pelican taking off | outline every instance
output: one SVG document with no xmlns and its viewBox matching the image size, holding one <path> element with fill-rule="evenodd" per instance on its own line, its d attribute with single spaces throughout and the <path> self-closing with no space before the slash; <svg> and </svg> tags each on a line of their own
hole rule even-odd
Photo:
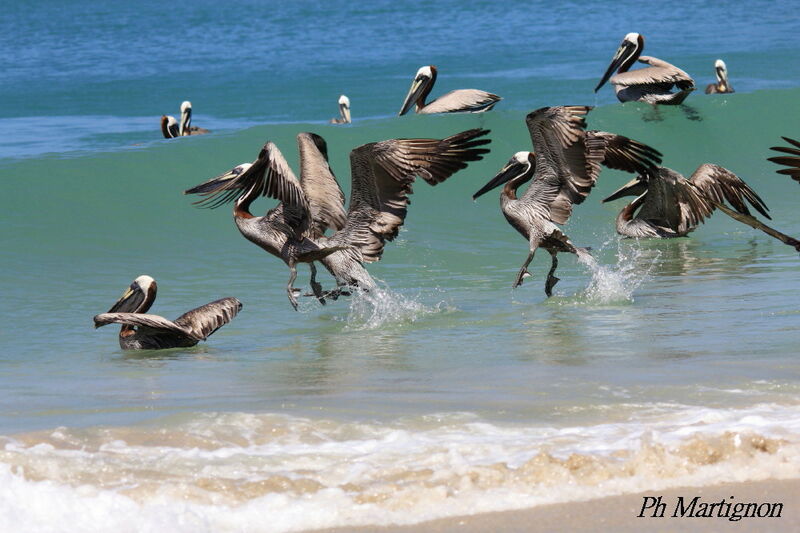
<svg viewBox="0 0 800 533">
<path fill-rule="evenodd" d="M 220 299 L 189 311 L 172 321 L 157 315 L 146 314 L 156 298 L 157 288 L 155 280 L 149 276 L 143 275 L 136 278 L 122 296 L 107 313 L 94 316 L 94 324 L 96 328 L 113 323 L 123 324 L 119 336 L 120 347 L 127 350 L 158 349 L 195 346 L 199 341 L 204 340 L 218 329 L 232 320 L 242 308 L 241 301 L 231 297 Z"/>
<path fill-rule="evenodd" d="M 350 100 L 346 95 L 340 95 L 338 102 L 340 117 L 336 118 L 332 118 L 330 121 L 331 124 L 347 124 L 351 123 Z"/>
<path fill-rule="evenodd" d="M 551 296 L 553 287 L 559 280 L 554 275 L 558 263 L 557 252 L 574 253 L 580 257 L 589 255 L 585 249 L 575 247 L 568 238 L 555 224 L 565 224 L 571 215 L 573 204 L 582 204 L 595 184 L 601 165 L 631 172 L 644 172 L 661 162 L 660 153 L 651 147 L 625 137 L 606 132 L 585 131 L 585 116 L 592 108 L 587 106 L 561 106 L 541 108 L 527 115 L 526 122 L 536 152 L 518 152 L 498 174 L 473 195 L 474 199 L 505 182 L 501 195 L 501 209 L 508 222 L 529 242 L 530 252 L 512 287 L 518 287 L 529 274 L 527 268 L 539 247 L 551 253 L 552 263 L 545 286 L 546 296 Z M 521 198 L 516 197 L 516 190 L 531 179 L 531 184 Z"/>
<path fill-rule="evenodd" d="M 596 92 L 610 79 L 620 102 L 639 101 L 655 104 L 677 105 L 682 103 L 689 93 L 695 89 L 693 78 L 677 67 L 655 57 L 641 56 L 644 45 L 644 37 L 637 33 L 629 33 L 625 37 L 616 52 L 606 72 L 594 90 Z M 629 71 L 630 67 L 638 60 L 650 67 Z M 673 87 L 677 87 L 678 91 L 672 92 Z M 611 77 L 615 70 L 617 75 Z"/>
<path fill-rule="evenodd" d="M 636 196 L 635 200 L 624 207 L 617 218 L 617 232 L 622 235 L 635 238 L 659 238 L 682 237 L 693 231 L 710 216 L 718 205 L 726 201 L 739 213 L 750 215 L 747 202 L 768 219 L 767 207 L 761 198 L 742 179 L 723 167 L 711 164 L 702 164 L 688 180 L 670 168 L 660 167 L 654 172 L 642 174 L 602 201 L 607 202 L 626 196 Z"/>
<path fill-rule="evenodd" d="M 406 114 L 414 104 L 416 114 L 428 114 L 461 112 L 478 113 L 491 110 L 501 97 L 491 93 L 475 89 L 464 89 L 451 91 L 429 103 L 424 103 L 436 80 L 437 72 L 436 66 L 430 65 L 422 67 L 418 70 L 399 113 L 399 117 Z"/>
<path fill-rule="evenodd" d="M 311 283 L 314 294 L 323 304 L 325 296 L 315 278 L 314 261 L 320 261 L 336 278 L 338 289 L 328 294 L 335 297 L 347 286 L 371 289 L 375 283 L 361 263 L 380 260 L 385 241 L 394 239 L 404 221 L 415 176 L 419 176 L 432 185 L 442 182 L 472 161 L 478 160 L 489 150 L 477 147 L 488 143 L 489 139 L 479 139 L 489 131 L 476 129 L 463 132 L 444 139 L 399 139 L 367 144 L 354 149 L 350 154 L 352 178 L 349 210 L 345 212 L 343 194 L 327 162 L 327 151 L 324 140 L 315 134 L 303 133 L 298 135 L 301 165 L 301 181 L 296 178 L 277 147 L 267 142 L 255 163 L 241 165 L 222 175 L 190 189 L 186 193 L 206 196 L 200 203 L 213 208 L 235 199 L 234 220 L 244 237 L 282 260 L 291 268 L 287 294 L 293 308 L 298 309 L 295 295 L 296 263 L 309 263 L 312 275 Z M 249 212 L 250 205 L 258 196 L 267 196 L 280 200 L 280 205 L 257 218 Z M 323 236 L 327 228 L 337 230 L 330 238 Z"/>
<path fill-rule="evenodd" d="M 717 83 L 708 84 L 705 90 L 705 94 L 727 93 L 731 93 L 735 92 L 728 80 L 727 68 L 725 62 L 721 59 L 716 59 L 714 67 L 717 80 Z"/>
</svg>

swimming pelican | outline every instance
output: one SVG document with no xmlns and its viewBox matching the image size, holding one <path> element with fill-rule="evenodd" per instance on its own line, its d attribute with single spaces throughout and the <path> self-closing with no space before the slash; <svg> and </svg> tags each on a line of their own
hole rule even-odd
<svg viewBox="0 0 800 533">
<path fill-rule="evenodd" d="M 546 296 L 552 296 L 552 289 L 559 280 L 554 275 L 558 262 L 557 252 L 575 253 L 580 258 L 589 256 L 587 249 L 575 247 L 556 224 L 565 224 L 571 215 L 573 205 L 582 203 L 595 184 L 601 165 L 631 172 L 641 172 L 653 167 L 661 161 L 660 153 L 651 147 L 625 137 L 606 132 L 585 131 L 585 116 L 592 108 L 588 106 L 544 107 L 528 114 L 526 121 L 536 152 L 517 152 L 498 174 L 473 195 L 473 200 L 505 182 L 501 195 L 501 209 L 509 224 L 529 241 L 530 251 L 512 287 L 518 287 L 529 274 L 527 268 L 539 247 L 551 253 L 552 263 L 545 286 Z M 517 189 L 531 179 L 531 184 L 521 198 L 516 197 Z"/>
<path fill-rule="evenodd" d="M 119 336 L 120 347 L 127 350 L 158 349 L 195 346 L 199 341 L 204 340 L 218 329 L 232 320 L 243 307 L 238 299 L 230 297 L 217 300 L 189 311 L 172 321 L 157 315 L 146 314 L 156 298 L 157 284 L 151 276 L 142 275 L 136 278 L 122 296 L 107 313 L 98 314 L 94 318 L 95 328 L 114 323 L 122 324 Z"/>
<path fill-rule="evenodd" d="M 163 136 L 168 139 L 180 136 L 179 135 L 179 127 L 177 122 L 174 116 L 168 115 L 162 115 L 161 120 L 161 129 Z"/>
<path fill-rule="evenodd" d="M 179 135 L 181 136 L 200 135 L 209 133 L 209 130 L 191 125 L 192 109 L 192 105 L 190 101 L 184 101 L 181 105 L 181 120 L 179 126 Z"/>
<path fill-rule="evenodd" d="M 606 72 L 594 90 L 596 93 L 610 78 L 619 102 L 641 101 L 653 104 L 677 105 L 682 103 L 689 93 L 695 89 L 693 79 L 682 70 L 660 59 L 641 55 L 644 45 L 644 37 L 637 33 L 628 33 L 617 50 Z M 637 60 L 650 66 L 632 71 L 628 70 Z M 678 92 L 671 92 L 673 87 L 677 87 Z M 611 74 L 616 70 L 617 74 L 612 79 Z"/>
<path fill-rule="evenodd" d="M 768 208 L 758 194 L 740 178 L 725 168 L 712 164 L 703 164 L 697 168 L 688 180 L 670 168 L 660 167 L 654 172 L 642 174 L 602 201 L 607 202 L 626 196 L 636 196 L 635 200 L 624 207 L 617 217 L 616 225 L 618 234 L 635 238 L 661 238 L 682 237 L 695 230 L 721 204 L 726 201 L 739 213 L 749 216 L 748 202 L 760 213 L 769 219 Z"/>
<path fill-rule="evenodd" d="M 399 117 L 405 114 L 410 110 L 412 105 L 416 104 L 415 113 L 420 114 L 428 114 L 462 112 L 478 113 L 491 110 L 501 97 L 484 91 L 473 89 L 464 89 L 451 91 L 427 104 L 425 101 L 436 80 L 437 70 L 434 65 L 420 67 L 417 73 L 399 113 Z"/>
<path fill-rule="evenodd" d="M 354 149 L 350 154 L 352 178 L 349 211 L 344 210 L 344 196 L 328 165 L 324 140 L 315 134 L 305 133 L 298 134 L 302 178 L 299 182 L 276 146 L 270 142 L 265 145 L 255 162 L 237 166 L 229 172 L 190 189 L 186 193 L 207 196 L 197 203 L 213 208 L 235 199 L 234 220 L 245 238 L 285 261 L 291 271 L 286 293 L 292 306 L 297 309 L 295 294 L 296 264 L 300 262 L 310 263 L 313 294 L 323 303 L 326 296 L 337 297 L 345 286 L 371 289 L 375 284 L 362 263 L 381 259 L 385 241 L 394 239 L 404 221 L 415 176 L 419 176 L 432 185 L 442 182 L 472 161 L 479 160 L 488 150 L 477 147 L 488 143 L 489 139 L 479 139 L 489 131 L 474 129 L 443 139 L 397 139 L 367 144 Z M 315 279 L 314 261 L 320 261 L 337 280 L 337 289 L 324 294 Z M 280 205 L 262 217 L 254 217 L 249 210 L 250 204 L 259 196 L 267 196 L 280 200 Z M 327 227 L 337 230 L 330 238 L 323 236 Z"/>
<path fill-rule="evenodd" d="M 705 94 L 727 93 L 731 93 L 735 92 L 728 80 L 727 68 L 725 62 L 721 59 L 716 59 L 714 67 L 717 80 L 717 83 L 708 84 L 705 90 Z"/>
<path fill-rule="evenodd" d="M 331 119 L 329 123 L 336 124 L 347 124 L 351 123 L 350 103 L 349 98 L 345 95 L 341 95 L 338 101 L 340 117 Z"/>
<path fill-rule="evenodd" d="M 776 156 L 767 159 L 777 164 L 788 167 L 776 171 L 777 173 L 789 176 L 796 181 L 800 182 L 800 142 L 787 137 L 781 137 L 793 147 L 771 147 L 771 150 L 783 153 L 789 154 L 789 156 Z"/>
</svg>

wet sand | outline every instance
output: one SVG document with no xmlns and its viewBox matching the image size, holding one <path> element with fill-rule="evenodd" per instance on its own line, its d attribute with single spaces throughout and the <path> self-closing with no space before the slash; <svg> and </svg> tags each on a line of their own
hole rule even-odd
<svg viewBox="0 0 800 533">
<path fill-rule="evenodd" d="M 316 531 L 327 533 L 409 533 L 413 532 L 426 533 L 458 533 L 563 531 L 578 532 L 609 531 L 631 533 L 643 531 L 654 532 L 741 532 L 745 531 L 776 532 L 800 531 L 800 480 L 793 479 L 724 484 L 704 487 L 689 487 L 603 498 L 581 502 L 545 505 L 530 509 L 442 519 L 406 526 L 335 528 Z M 780 518 L 745 518 L 732 522 L 728 518 L 670 517 L 680 496 L 688 503 L 696 496 L 709 503 L 722 501 L 750 503 L 784 503 Z M 660 496 L 667 505 L 663 518 L 639 517 L 645 496 Z"/>
</svg>

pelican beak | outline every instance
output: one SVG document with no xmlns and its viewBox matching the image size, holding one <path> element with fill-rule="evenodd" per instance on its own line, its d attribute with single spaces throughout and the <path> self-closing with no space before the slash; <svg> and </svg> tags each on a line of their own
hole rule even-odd
<svg viewBox="0 0 800 533">
<path fill-rule="evenodd" d="M 341 116 L 345 119 L 346 123 L 351 123 L 351 117 L 350 110 L 349 106 L 348 106 L 344 104 L 340 104 L 339 106 L 340 108 L 340 112 Z"/>
<path fill-rule="evenodd" d="M 646 180 L 643 176 L 636 176 L 638 177 L 632 180 L 616 191 L 613 194 L 602 200 L 603 203 L 609 202 L 627 196 L 639 196 L 647 192 L 648 188 Z"/>
<path fill-rule="evenodd" d="M 625 61 L 629 57 L 629 53 L 635 45 L 627 41 L 623 41 L 617 50 L 607 70 L 594 90 L 596 92 L 607 82 L 612 75 Z"/>
<path fill-rule="evenodd" d="M 108 313 L 129 313 L 134 312 L 141 304 L 144 300 L 145 294 L 138 285 L 134 283 L 126 290 L 118 301 L 109 309 Z"/>
<path fill-rule="evenodd" d="M 191 120 L 191 115 L 192 111 L 190 107 L 181 113 L 181 119 L 179 127 L 179 136 L 189 135 L 190 126 Z"/>
<path fill-rule="evenodd" d="M 413 81 L 409 91 L 405 99 L 398 116 L 401 116 L 407 113 L 410 109 L 418 100 L 426 85 L 427 78 L 420 76 Z"/>
<path fill-rule="evenodd" d="M 528 169 L 522 164 L 515 160 L 513 160 L 504 167 L 488 182 L 471 197 L 475 200 L 480 196 L 520 175 Z"/>
</svg>

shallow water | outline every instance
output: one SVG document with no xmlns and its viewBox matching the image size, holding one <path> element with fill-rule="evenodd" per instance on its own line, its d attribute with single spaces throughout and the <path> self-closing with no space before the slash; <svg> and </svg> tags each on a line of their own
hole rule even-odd
<svg viewBox="0 0 800 533">
<path fill-rule="evenodd" d="M 527 247 L 499 212 L 496 191 L 472 203 L 470 196 L 517 151 L 530 147 L 523 114 L 543 104 L 603 103 L 588 116 L 589 127 L 628 135 L 663 151 L 664 164 L 687 175 L 703 162 L 722 164 L 747 180 L 770 206 L 776 229 L 800 236 L 796 183 L 775 174 L 768 148 L 797 133 L 800 51 L 791 46 L 794 27 L 779 5 L 684 5 L 656 22 L 635 9 L 606 12 L 595 6 L 581 19 L 570 5 L 477 3 L 469 12 L 439 2 L 423 21 L 398 3 L 270 6 L 199 4 L 167 11 L 145 1 L 137 12 L 88 6 L 80 22 L 54 3 L 35 13 L 11 7 L 0 40 L 15 58 L 0 89 L 0 143 L 2 299 L 0 343 L 0 518 L 0 530 L 58 530 L 66 522 L 83 531 L 132 530 L 215 531 L 286 531 L 333 525 L 403 522 L 476 511 L 506 509 L 672 485 L 800 475 L 797 365 L 800 273 L 796 251 L 719 213 L 686 239 L 640 242 L 618 239 L 612 223 L 623 202 L 599 203 L 630 176 L 605 170 L 595 190 L 563 229 L 578 246 L 591 246 L 596 266 L 561 257 L 554 298 L 543 295 L 549 255 L 537 254 L 523 287 L 510 289 Z M 418 183 L 405 227 L 379 263 L 368 265 L 381 289 L 322 305 L 305 298 L 296 314 L 285 299 L 286 267 L 239 236 L 228 209 L 196 210 L 180 191 L 255 156 L 266 139 L 275 141 L 296 169 L 295 134 L 311 129 L 327 139 L 333 170 L 348 193 L 348 152 L 361 143 L 396 137 L 442 137 L 477 125 L 491 129 L 491 154 L 436 188 Z M 153 312 L 171 318 L 218 297 L 237 296 L 245 307 L 235 320 L 195 348 L 130 354 L 119 350 L 114 327 L 92 330 L 90 317 L 109 308 L 133 278 L 145 272 L 158 280 L 160 291 Z M 611 88 L 590 92 L 632 22 L 648 39 L 645 52 L 672 61 L 694 75 L 700 87 L 711 81 L 713 59 L 726 58 L 736 95 L 689 97 L 693 111 L 614 104 Z M 457 87 L 477 86 L 505 96 L 494 112 L 479 116 L 394 118 L 414 72 L 424 61 L 441 68 L 434 95 Z M 158 140 L 157 118 L 192 98 L 195 123 L 215 130 L 214 135 L 169 141 Z M 350 95 L 355 123 L 348 127 L 328 126 L 339 92 Z M 184 23 L 191 30 L 180 40 L 170 34 Z M 307 284 L 307 269 L 301 266 L 298 287 Z M 721 19 L 730 31 L 709 31 Z"/>
</svg>

